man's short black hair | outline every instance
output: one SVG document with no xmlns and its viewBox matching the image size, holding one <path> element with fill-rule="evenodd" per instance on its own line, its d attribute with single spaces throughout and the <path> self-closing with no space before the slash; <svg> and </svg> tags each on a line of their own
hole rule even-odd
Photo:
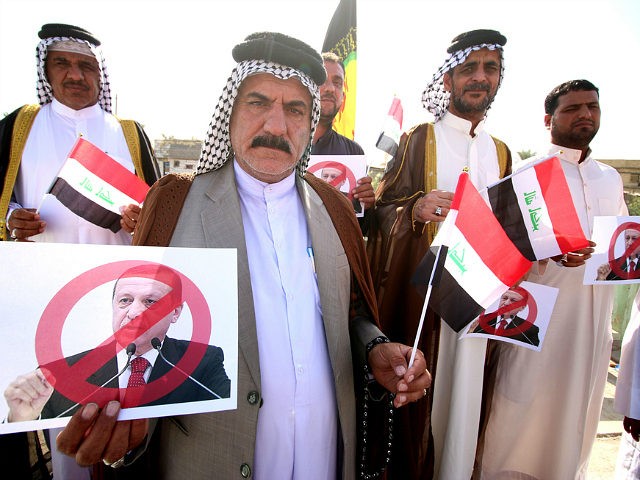
<svg viewBox="0 0 640 480">
<path fill-rule="evenodd" d="M 573 91 L 595 91 L 599 95 L 599 89 L 592 83 L 587 80 L 581 79 L 576 80 L 571 80 L 563 83 L 555 87 L 547 96 L 544 103 L 545 113 L 551 115 L 554 113 L 557 107 L 559 97 Z"/>
<path fill-rule="evenodd" d="M 344 76 L 346 74 L 344 66 L 342 59 L 338 55 L 333 52 L 323 52 L 321 55 L 324 63 L 333 63 L 338 64 L 341 68 Z"/>
</svg>

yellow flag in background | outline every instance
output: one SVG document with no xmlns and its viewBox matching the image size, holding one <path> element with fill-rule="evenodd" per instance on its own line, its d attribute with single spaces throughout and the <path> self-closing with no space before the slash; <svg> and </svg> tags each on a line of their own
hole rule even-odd
<svg viewBox="0 0 640 480">
<path fill-rule="evenodd" d="M 336 116 L 333 125 L 334 130 L 350 139 L 354 139 L 355 127 L 356 101 L 357 67 L 357 33 L 356 10 L 356 0 L 341 0 L 334 14 L 327 30 L 323 46 L 322 52 L 332 52 L 342 58 L 345 71 L 345 97 L 342 107 Z"/>
</svg>

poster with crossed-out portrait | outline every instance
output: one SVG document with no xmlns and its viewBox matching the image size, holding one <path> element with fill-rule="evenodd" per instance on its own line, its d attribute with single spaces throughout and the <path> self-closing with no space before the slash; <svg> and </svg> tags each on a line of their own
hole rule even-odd
<svg viewBox="0 0 640 480">
<path fill-rule="evenodd" d="M 584 285 L 611 284 L 621 284 L 640 283 L 640 216 L 595 216 L 592 239 L 596 244 L 591 258 L 586 261 L 584 281 Z"/>
<path fill-rule="evenodd" d="M 559 289 L 531 282 L 524 281 L 503 293 L 500 298 L 473 321 L 461 332 L 460 338 L 469 337 L 481 337 L 494 339 L 531 349 L 537 351 L 541 350 L 558 293 Z"/>
<path fill-rule="evenodd" d="M 357 217 L 362 217 L 364 214 L 364 208 L 362 203 L 353 198 L 352 192 L 357 186 L 357 180 L 367 175 L 366 155 L 311 155 L 308 167 L 308 172 L 325 181 L 341 191 L 353 205 Z"/>
<path fill-rule="evenodd" d="M 0 298 L 7 313 L 0 324 L 0 388 L 4 394 L 0 403 L 0 433 L 6 433 L 64 426 L 75 411 L 90 402 L 102 407 L 112 400 L 118 400 L 122 407 L 118 419 L 147 418 L 235 409 L 237 405 L 238 314 L 236 250 L 56 244 L 31 242 L 0 242 L 0 256 L 5 274 L 0 277 Z"/>
</svg>

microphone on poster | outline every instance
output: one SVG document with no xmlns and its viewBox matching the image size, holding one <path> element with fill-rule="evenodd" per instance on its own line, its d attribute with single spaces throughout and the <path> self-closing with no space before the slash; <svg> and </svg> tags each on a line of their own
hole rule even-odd
<svg viewBox="0 0 640 480">
<path fill-rule="evenodd" d="M 131 358 L 135 352 L 137 347 L 135 343 L 131 343 L 127 345 L 125 350 L 127 355 L 127 360 L 124 366 L 117 374 L 113 376 L 101 385 L 96 388 L 96 392 L 99 388 L 102 388 L 123 374 L 129 366 L 131 361 Z M 79 402 L 77 402 L 73 405 L 64 411 L 54 417 L 55 418 L 59 418 L 64 416 L 71 411 L 76 408 L 87 399 L 91 395 L 88 395 Z"/>
<path fill-rule="evenodd" d="M 171 362 L 165 357 L 161 351 L 162 345 L 161 341 L 156 337 L 151 338 L 151 346 L 158 351 L 160 358 L 173 368 L 174 368 L 205 390 L 216 398 L 221 399 L 222 397 L 194 378 L 181 369 Z"/>
</svg>

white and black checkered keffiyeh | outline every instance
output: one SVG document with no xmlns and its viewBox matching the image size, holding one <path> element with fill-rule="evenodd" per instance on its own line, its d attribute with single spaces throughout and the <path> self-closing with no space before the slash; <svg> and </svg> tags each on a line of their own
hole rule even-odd
<svg viewBox="0 0 640 480">
<path fill-rule="evenodd" d="M 110 88 L 106 66 L 101 49 L 87 41 L 71 37 L 49 37 L 41 40 L 38 45 L 36 54 L 38 79 L 37 84 L 37 92 L 39 104 L 42 106 L 49 103 L 53 100 L 53 93 L 52 88 L 46 76 L 45 62 L 48 52 L 48 48 L 52 43 L 62 41 L 73 41 L 86 44 L 90 49 L 98 63 L 100 72 L 100 90 L 98 102 L 102 109 L 108 113 L 112 113 L 112 106 Z"/>
<path fill-rule="evenodd" d="M 309 145 L 298 162 L 296 170 L 301 177 L 306 171 L 311 149 L 311 143 L 320 115 L 320 102 L 319 89 L 315 82 L 307 75 L 299 70 L 278 63 L 261 60 L 246 60 L 239 62 L 232 72 L 221 95 L 211 120 L 197 167 L 196 174 L 201 174 L 221 168 L 230 158 L 231 147 L 230 132 L 230 121 L 233 105 L 241 83 L 250 75 L 261 73 L 271 74 L 280 79 L 287 80 L 293 77 L 298 77 L 301 83 L 309 90 L 312 100 L 312 106 L 311 127 Z"/>
<path fill-rule="evenodd" d="M 432 113 L 437 121 L 444 115 L 448 108 L 450 100 L 450 92 L 445 91 L 444 86 L 443 78 L 446 72 L 458 65 L 463 64 L 471 52 L 485 48 L 491 50 L 498 50 L 501 58 L 501 68 L 498 89 L 502 81 L 504 73 L 504 58 L 502 46 L 497 44 L 479 44 L 452 53 L 434 75 L 431 81 L 427 86 L 422 95 L 422 102 L 425 109 Z"/>
</svg>

